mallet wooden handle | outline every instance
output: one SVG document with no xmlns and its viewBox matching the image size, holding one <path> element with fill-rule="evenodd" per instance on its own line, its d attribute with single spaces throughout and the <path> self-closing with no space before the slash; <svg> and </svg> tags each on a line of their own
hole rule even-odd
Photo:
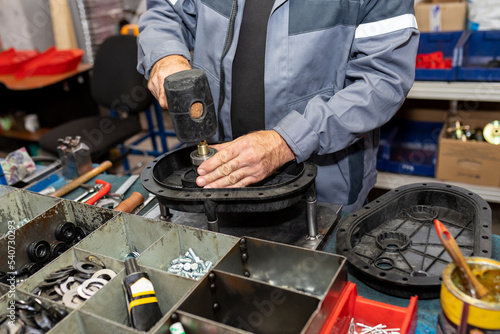
<svg viewBox="0 0 500 334">
<path fill-rule="evenodd" d="M 130 197 L 124 200 L 113 210 L 118 211 L 119 211 L 127 213 L 131 213 L 136 207 L 140 205 L 144 202 L 144 198 L 142 194 L 138 192 L 133 192 L 130 196 Z"/>
<path fill-rule="evenodd" d="M 103 162 L 99 165 L 86 173 L 80 176 L 74 180 L 64 186 L 52 194 L 50 195 L 56 197 L 61 197 L 72 191 L 81 185 L 85 183 L 94 177 L 102 173 L 108 169 L 113 165 L 109 160 Z"/>
</svg>

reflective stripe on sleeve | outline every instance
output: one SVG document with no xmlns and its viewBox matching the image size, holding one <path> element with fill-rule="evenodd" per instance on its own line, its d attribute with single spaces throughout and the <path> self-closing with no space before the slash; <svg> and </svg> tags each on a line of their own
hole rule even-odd
<svg viewBox="0 0 500 334">
<path fill-rule="evenodd" d="M 393 32 L 404 29 L 409 28 L 413 28 L 418 29 L 417 23 L 414 14 L 405 14 L 402 15 L 374 22 L 367 23 L 361 24 L 356 28 L 355 34 L 355 38 L 362 38 L 371 37 Z"/>
</svg>

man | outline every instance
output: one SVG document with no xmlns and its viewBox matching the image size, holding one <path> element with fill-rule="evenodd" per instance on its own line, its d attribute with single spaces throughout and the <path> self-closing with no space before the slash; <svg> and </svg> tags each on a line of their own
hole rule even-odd
<svg viewBox="0 0 500 334">
<path fill-rule="evenodd" d="M 149 79 L 149 87 L 164 108 L 168 107 L 163 88 L 163 80 L 167 75 L 193 67 L 205 70 L 218 111 L 219 139 L 229 142 L 216 146 L 219 152 L 199 167 L 197 185 L 204 187 L 242 187 L 261 180 L 285 163 L 294 159 L 299 163 L 309 158 L 318 165 L 317 189 L 319 201 L 341 204 L 348 213 L 361 207 L 376 181 L 376 159 L 379 137 L 378 128 L 391 118 L 403 102 L 414 80 L 414 67 L 418 41 L 418 32 L 411 0 L 148 0 L 148 12 L 141 17 L 139 25 L 139 71 Z"/>
</svg>

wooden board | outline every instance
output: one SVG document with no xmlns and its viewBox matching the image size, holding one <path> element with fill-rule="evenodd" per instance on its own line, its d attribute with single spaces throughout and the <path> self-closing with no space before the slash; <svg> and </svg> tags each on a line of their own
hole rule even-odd
<svg viewBox="0 0 500 334">
<path fill-rule="evenodd" d="M 59 74 L 47 75 L 40 75 L 27 77 L 23 79 L 17 79 L 12 75 L 0 75 L 0 83 L 3 83 L 8 89 L 15 90 L 25 90 L 42 88 L 59 82 L 78 74 L 90 70 L 93 66 L 89 64 L 80 63 L 76 70 Z"/>
<path fill-rule="evenodd" d="M 53 28 L 54 34 L 55 44 L 58 49 L 69 49 L 78 48 L 77 42 L 70 10 L 67 0 L 49 0 Z"/>
</svg>

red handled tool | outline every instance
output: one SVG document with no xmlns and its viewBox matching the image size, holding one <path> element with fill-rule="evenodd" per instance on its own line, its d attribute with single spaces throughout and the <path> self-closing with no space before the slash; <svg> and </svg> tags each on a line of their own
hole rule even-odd
<svg viewBox="0 0 500 334">
<path fill-rule="evenodd" d="M 94 182 L 97 184 L 99 184 L 103 185 L 103 188 L 100 190 L 93 196 L 87 201 L 84 203 L 91 205 L 92 205 L 95 203 L 110 191 L 111 187 L 111 184 L 105 181 L 98 179 Z"/>
</svg>

